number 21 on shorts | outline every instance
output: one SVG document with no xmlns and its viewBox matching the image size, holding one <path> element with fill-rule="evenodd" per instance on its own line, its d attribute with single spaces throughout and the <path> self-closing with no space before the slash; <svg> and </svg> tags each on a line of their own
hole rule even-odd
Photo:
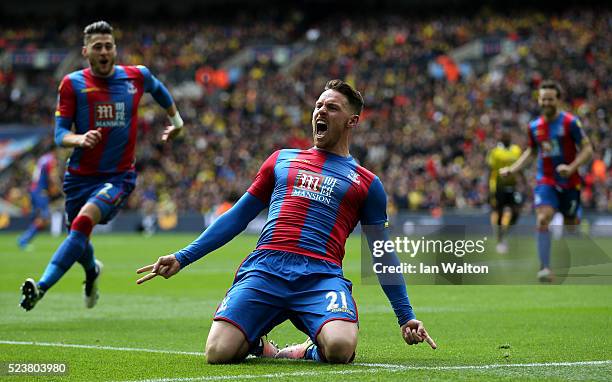
<svg viewBox="0 0 612 382">
<path fill-rule="evenodd" d="M 335 292 L 337 291 L 331 291 L 326 294 L 326 299 L 329 299 L 329 303 L 326 309 L 328 311 L 334 310 L 340 308 L 344 310 L 346 310 L 348 307 L 346 296 L 346 293 L 343 291 Z M 338 298 L 338 294 L 340 294 L 342 304 L 341 308 L 337 302 Z"/>
</svg>

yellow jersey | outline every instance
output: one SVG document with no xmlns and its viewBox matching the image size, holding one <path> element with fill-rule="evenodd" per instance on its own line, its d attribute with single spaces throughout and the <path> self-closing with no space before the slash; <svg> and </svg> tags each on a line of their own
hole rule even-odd
<svg viewBox="0 0 612 382">
<path fill-rule="evenodd" d="M 498 145 L 489 152 L 487 159 L 487 163 L 491 169 L 489 183 L 489 189 L 492 194 L 497 190 L 505 187 L 512 188 L 516 185 L 517 181 L 515 174 L 504 177 L 499 176 L 499 169 L 510 165 L 516 161 L 521 155 L 522 151 L 518 145 L 514 144 L 510 145 L 510 147 L 505 147 L 502 143 L 498 143 Z"/>
</svg>

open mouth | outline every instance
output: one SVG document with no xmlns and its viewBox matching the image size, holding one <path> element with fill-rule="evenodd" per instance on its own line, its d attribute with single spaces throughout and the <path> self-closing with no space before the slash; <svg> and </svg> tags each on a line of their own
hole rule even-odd
<svg viewBox="0 0 612 382">
<path fill-rule="evenodd" d="M 323 137 L 326 133 L 328 130 L 328 126 L 326 122 L 320 120 L 316 122 L 316 126 L 315 133 L 317 137 Z"/>
<path fill-rule="evenodd" d="M 109 62 L 109 60 L 107 59 L 103 59 L 99 60 L 99 63 L 104 66 L 106 66 Z"/>
</svg>

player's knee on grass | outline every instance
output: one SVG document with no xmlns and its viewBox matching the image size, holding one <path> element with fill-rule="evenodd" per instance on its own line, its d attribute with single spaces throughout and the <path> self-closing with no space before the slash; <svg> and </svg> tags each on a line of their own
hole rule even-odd
<svg viewBox="0 0 612 382">
<path fill-rule="evenodd" d="M 225 342 L 221 340 L 208 340 L 206 344 L 206 355 L 207 363 L 212 364 L 220 364 L 238 362 L 244 359 L 248 354 L 249 345 L 245 342 L 237 344 L 235 343 Z"/>
<path fill-rule="evenodd" d="M 329 341 L 323 347 L 323 352 L 326 360 L 330 363 L 348 363 L 352 361 L 355 352 L 356 346 L 356 339 L 336 337 Z"/>
<path fill-rule="evenodd" d="M 207 363 L 212 364 L 219 364 L 235 362 L 237 356 L 235 347 L 225 344 L 221 343 L 217 341 L 213 342 L 208 341 L 206 345 L 206 357 Z"/>
<path fill-rule="evenodd" d="M 327 362 L 332 363 L 348 363 L 353 360 L 357 344 L 357 334 L 358 332 L 356 324 L 344 321 L 331 321 L 323 327 L 317 339 L 318 344 L 320 345 L 324 356 Z"/>
<path fill-rule="evenodd" d="M 239 361 L 246 357 L 248 353 L 249 346 L 242 332 L 237 328 L 231 324 L 223 321 L 214 321 L 208 336 L 205 351 L 208 364 L 230 363 Z"/>
</svg>

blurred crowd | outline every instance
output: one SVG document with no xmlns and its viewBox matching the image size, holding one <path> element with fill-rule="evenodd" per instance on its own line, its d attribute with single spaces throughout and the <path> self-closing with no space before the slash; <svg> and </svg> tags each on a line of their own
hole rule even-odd
<svg viewBox="0 0 612 382">
<path fill-rule="evenodd" d="M 612 95 L 612 13 L 586 10 L 573 10 L 553 15 L 526 12 L 510 16 L 486 12 L 476 17 L 457 16 L 426 19 L 393 15 L 357 16 L 324 20 L 308 24 L 298 13 L 279 20 L 256 21 L 240 19 L 222 24 L 186 23 L 178 27 L 154 25 L 131 26 L 115 25 L 120 64 L 146 64 L 170 89 L 187 124 L 183 140 L 162 146 L 158 138 L 166 121 L 162 110 L 148 97 L 140 109 L 141 127 L 138 154 L 139 183 L 127 207 L 134 209 L 154 203 L 181 211 L 208 212 L 242 194 L 250 184 L 261 162 L 276 149 L 285 147 L 306 148 L 311 146 L 310 118 L 314 103 L 328 79 L 343 78 L 356 86 L 364 95 L 366 106 L 350 152 L 360 163 L 381 177 L 389 196 L 390 210 L 425 210 L 437 215 L 445 211 L 488 208 L 488 173 L 485 157 L 496 144 L 500 128 L 511 128 L 514 142 L 526 148 L 526 125 L 539 114 L 535 91 L 542 79 L 553 78 L 564 86 L 565 109 L 579 116 L 596 149 L 593 160 L 582 169 L 585 181 L 582 194 L 584 207 L 601 211 L 612 211 L 612 137 L 610 130 Z M 0 68 L 0 123 L 52 124 L 58 77 L 51 71 L 23 71 Z M 469 70 L 462 70 L 458 77 L 431 75 L 431 63 L 478 39 L 512 42 L 513 50 L 472 63 Z M 72 25 L 54 33 L 22 29 L 0 31 L 0 48 L 6 50 L 35 49 L 57 47 L 77 51 L 81 44 L 80 29 Z M 222 69 L 248 47 L 282 43 L 296 48 L 295 59 L 280 61 L 273 51 L 257 51 L 254 58 L 240 63 L 240 71 L 226 83 L 214 87 L 198 78 L 201 68 Z M 0 179 L 0 194 L 6 198 L 26 187 L 28 161 L 21 161 L 11 169 L 11 179 Z M 522 186 L 528 197 L 534 183 L 535 163 L 525 173 L 528 183 Z"/>
</svg>

